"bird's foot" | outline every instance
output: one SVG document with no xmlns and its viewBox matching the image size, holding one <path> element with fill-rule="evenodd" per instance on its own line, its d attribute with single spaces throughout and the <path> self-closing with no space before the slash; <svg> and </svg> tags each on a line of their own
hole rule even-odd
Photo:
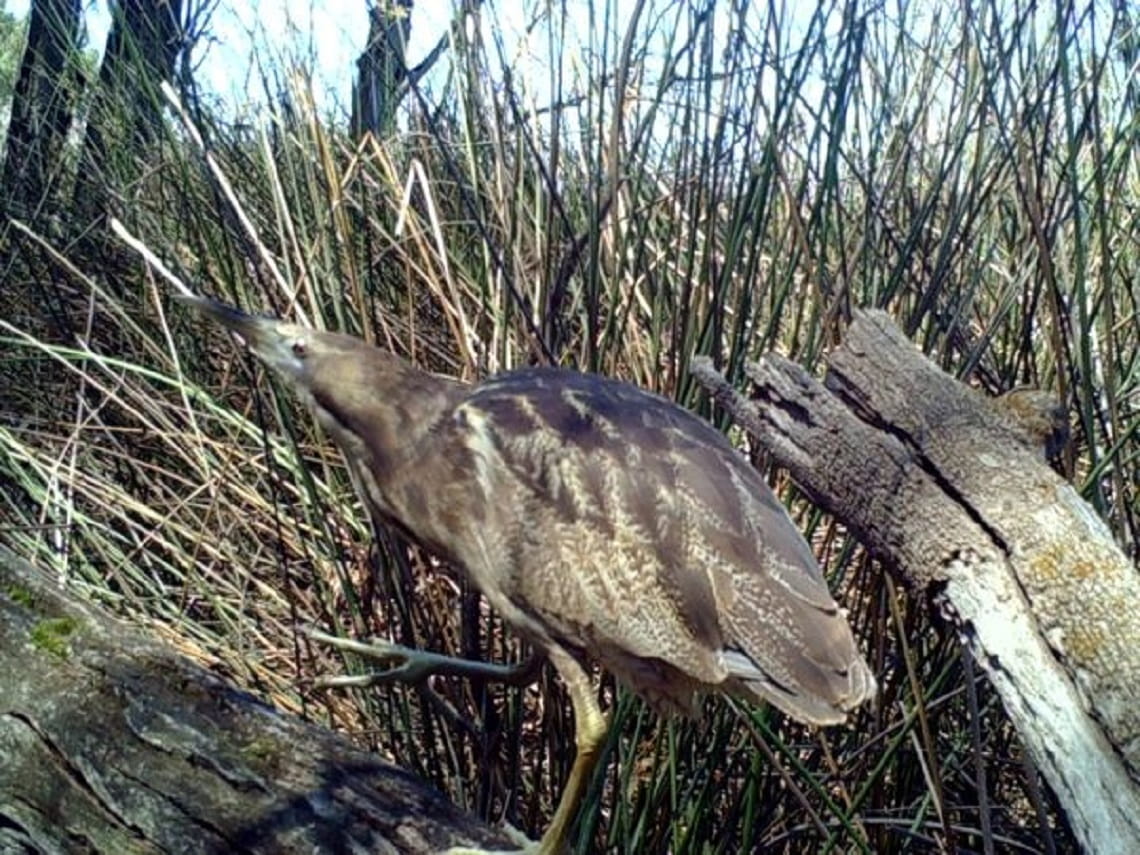
<svg viewBox="0 0 1140 855">
<path fill-rule="evenodd" d="M 527 685 L 537 679 L 543 657 L 534 654 L 525 662 L 515 665 L 504 665 L 467 660 L 415 649 L 380 639 L 372 639 L 365 642 L 334 636 L 311 627 L 306 630 L 307 635 L 315 641 L 374 660 L 391 664 L 387 669 L 367 674 L 318 677 L 313 683 L 319 687 L 364 687 L 394 682 L 419 683 L 434 675 L 476 677 L 519 686 Z"/>
<path fill-rule="evenodd" d="M 569 855 L 570 849 L 564 842 L 545 838 L 537 841 L 529 838 L 524 833 L 506 823 L 502 829 L 513 841 L 513 845 L 519 847 L 505 850 L 491 850 L 479 848 L 461 847 L 450 848 L 439 855 Z"/>
</svg>

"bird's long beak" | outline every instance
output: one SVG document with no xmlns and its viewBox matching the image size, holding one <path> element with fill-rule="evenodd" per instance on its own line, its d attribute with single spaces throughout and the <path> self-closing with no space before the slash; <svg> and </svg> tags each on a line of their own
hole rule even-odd
<svg viewBox="0 0 1140 855">
<path fill-rule="evenodd" d="M 267 344 L 278 337 L 279 319 L 262 316 L 250 315 L 224 303 L 209 298 L 192 295 L 175 295 L 176 300 L 195 309 L 229 329 L 241 343 L 248 347 L 256 353 L 261 352 Z"/>
</svg>

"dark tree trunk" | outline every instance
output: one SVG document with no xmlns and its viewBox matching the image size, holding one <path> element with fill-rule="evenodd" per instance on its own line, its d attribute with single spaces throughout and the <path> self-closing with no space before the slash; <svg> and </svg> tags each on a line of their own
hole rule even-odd
<svg viewBox="0 0 1140 855">
<path fill-rule="evenodd" d="M 394 128 L 395 111 L 404 94 L 407 74 L 406 49 L 411 27 L 412 0 L 387 0 L 369 7 L 369 32 L 367 44 L 357 61 L 357 78 L 353 87 L 352 110 L 352 133 L 358 138 L 368 131 L 378 136 L 387 136 Z"/>
<path fill-rule="evenodd" d="M 275 710 L 238 691 L 151 638 L 79 601 L 57 580 L 0 548 L 0 852 L 43 853 L 274 853 L 430 853 L 458 845 L 507 846 L 511 841 L 458 810 L 422 782 L 333 734 Z"/>
<path fill-rule="evenodd" d="M 435 64 L 447 49 L 451 39 L 451 33 L 444 33 L 426 57 L 412 69 L 407 66 L 406 50 L 411 28 L 412 0 L 388 0 L 369 6 L 369 34 L 366 46 L 357 61 L 357 75 L 353 84 L 351 130 L 356 138 L 368 133 L 386 137 L 394 131 L 396 110 L 409 91 Z M 465 17 L 478 11 L 483 0 L 465 0 L 457 9 L 452 31 L 461 34 Z"/>
<path fill-rule="evenodd" d="M 8 216 L 35 221 L 54 211 L 53 196 L 61 169 L 61 155 L 73 118 L 76 97 L 81 88 L 77 78 L 81 0 L 32 0 L 26 46 L 13 96 L 3 172 L 0 182 L 0 202 Z"/>
<path fill-rule="evenodd" d="M 174 80 L 177 62 L 185 46 L 182 0 L 117 0 L 111 3 L 112 21 L 97 85 L 93 94 L 76 185 L 75 207 L 85 225 L 104 216 L 112 187 L 123 186 L 134 178 L 138 157 L 161 135 L 163 103 L 159 85 Z"/>
</svg>

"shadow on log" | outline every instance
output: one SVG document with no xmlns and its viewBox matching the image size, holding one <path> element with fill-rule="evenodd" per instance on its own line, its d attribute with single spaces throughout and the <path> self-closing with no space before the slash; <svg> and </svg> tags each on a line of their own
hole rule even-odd
<svg viewBox="0 0 1140 855">
<path fill-rule="evenodd" d="M 1089 853 L 1140 853 L 1140 575 L 1117 547 L 1105 525 L 1067 483 L 1046 466 L 1037 428 L 945 374 L 920 354 L 882 311 L 859 312 L 843 343 L 830 358 L 825 387 L 794 363 L 773 354 L 744 369 L 756 386 L 755 400 L 743 399 L 704 359 L 694 360 L 693 373 L 819 504 L 848 526 L 868 548 L 918 591 L 925 592 L 954 624 L 973 657 L 983 666 L 1033 759 L 1057 795 L 1078 838 Z"/>
<path fill-rule="evenodd" d="M 185 853 L 423 853 L 470 844 L 507 848 L 511 841 L 463 813 L 418 780 L 327 731 L 281 713 L 234 689 L 160 644 L 70 595 L 40 570 L 0 548 L 0 852 Z"/>
</svg>

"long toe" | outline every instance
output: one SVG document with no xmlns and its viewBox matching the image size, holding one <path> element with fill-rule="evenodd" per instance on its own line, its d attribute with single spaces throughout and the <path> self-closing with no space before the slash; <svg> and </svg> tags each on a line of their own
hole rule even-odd
<svg viewBox="0 0 1140 855">
<path fill-rule="evenodd" d="M 439 855 L 569 855 L 570 847 L 562 841 L 555 841 L 545 838 L 539 841 L 531 840 L 522 832 L 507 824 L 502 829 L 507 835 L 513 838 L 515 848 L 490 850 L 481 848 L 459 847 L 450 848 Z"/>
</svg>

